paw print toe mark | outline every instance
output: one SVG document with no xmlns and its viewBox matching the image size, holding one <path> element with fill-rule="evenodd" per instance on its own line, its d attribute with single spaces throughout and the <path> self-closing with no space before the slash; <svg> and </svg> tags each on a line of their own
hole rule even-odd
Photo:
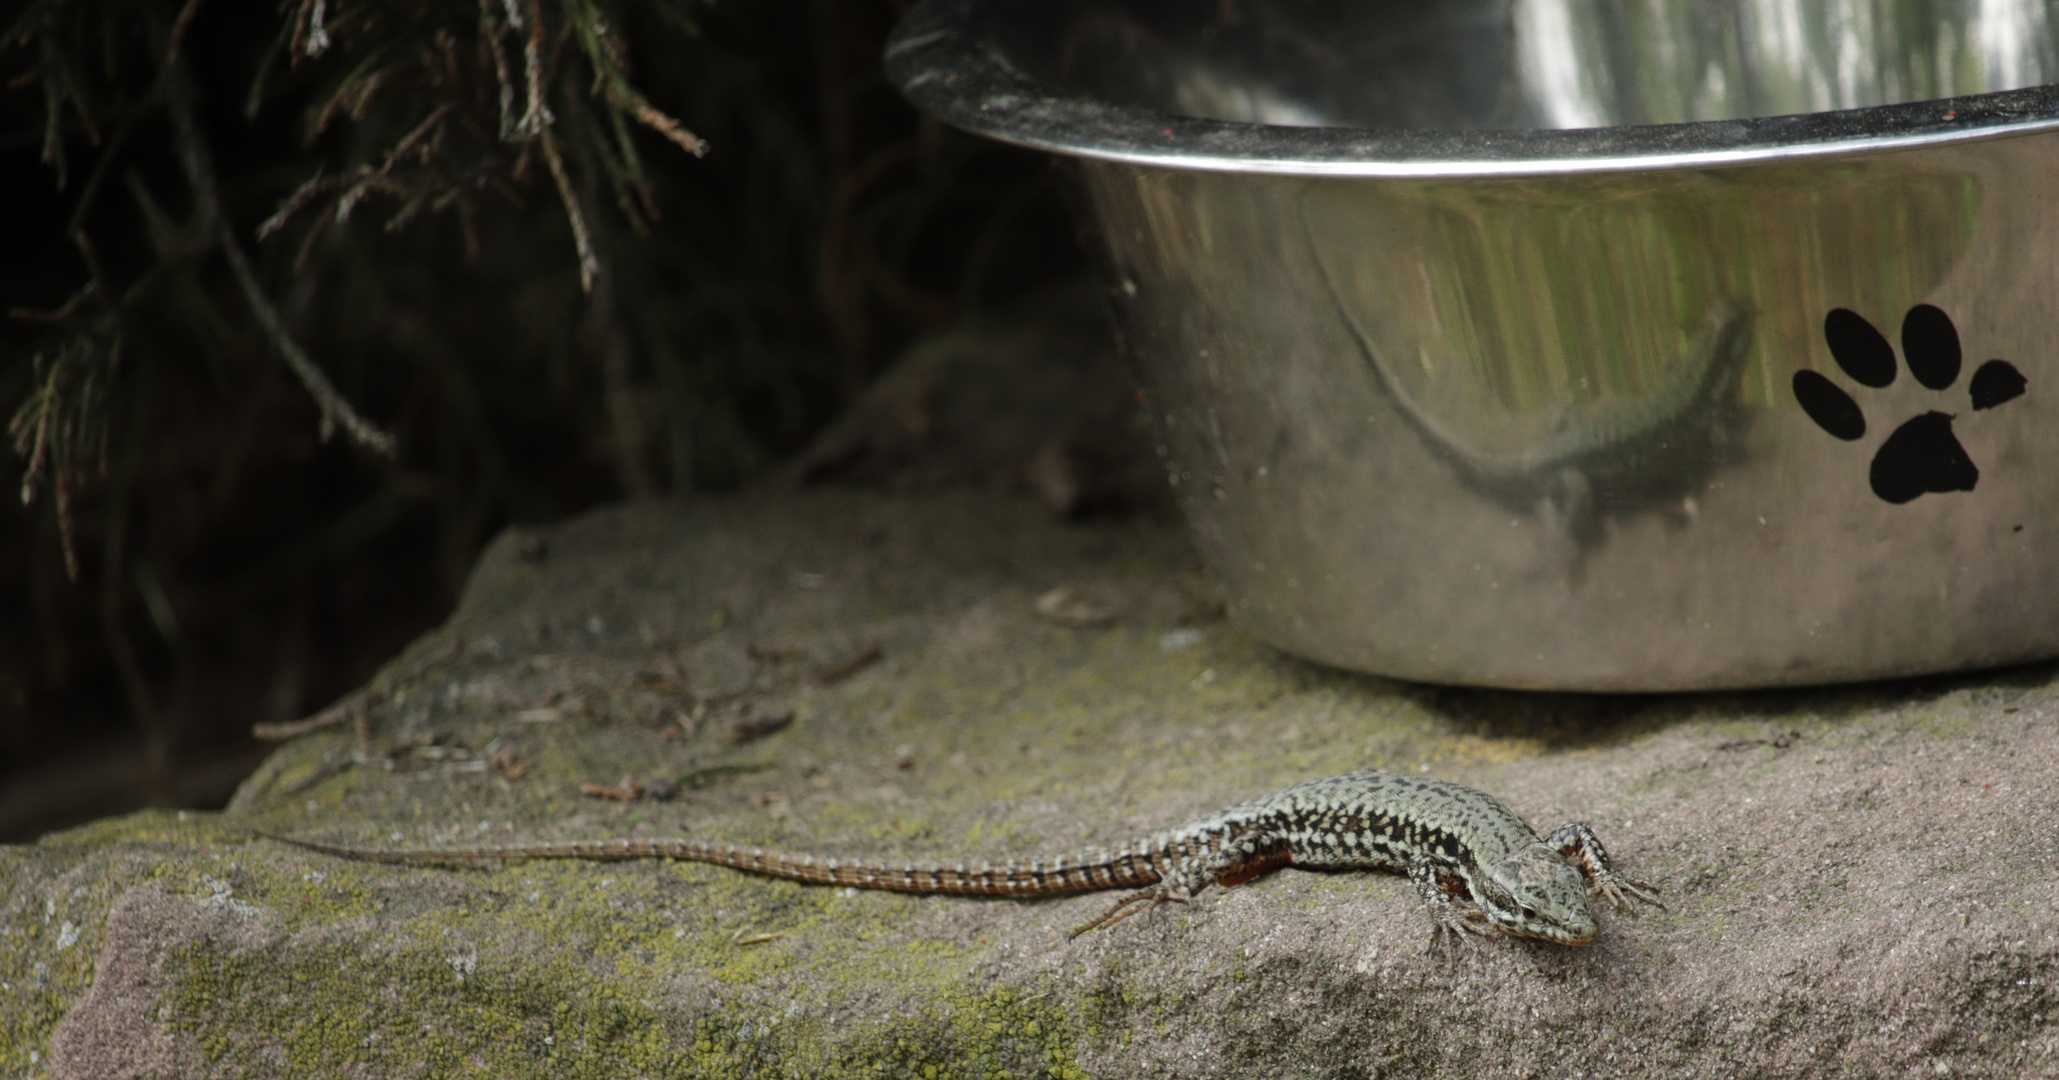
<svg viewBox="0 0 2059 1080">
<path fill-rule="evenodd" d="M 1981 474 L 1952 429 L 1954 415 L 1932 409 L 1902 423 L 1879 445 L 1868 472 L 1871 489 L 1880 499 L 1894 505 L 1906 504 L 1927 493 L 1971 492 Z M 1956 383 L 1964 363 L 1958 330 L 1943 309 L 1920 303 L 1905 313 L 1901 332 L 1902 356 L 1916 381 L 1930 391 L 1944 391 Z M 1839 368 L 1858 384 L 1878 389 L 1893 384 L 1898 364 L 1893 348 L 1868 320 L 1847 308 L 1831 310 L 1824 320 L 1824 338 Z M 1797 402 L 1818 427 L 1839 440 L 1856 441 L 1867 433 L 1864 411 L 1848 392 L 1819 372 L 1805 369 L 1794 374 L 1792 388 Z M 1968 391 L 1973 410 L 1991 409 L 2026 393 L 2027 379 L 2009 361 L 1989 359 L 1974 372 Z"/>
<path fill-rule="evenodd" d="M 1951 321 L 1941 309 L 1928 304 L 1920 304 L 1911 308 L 1905 317 L 1902 329 L 1903 354 L 1912 375 L 1923 386 L 1932 390 L 1947 390 L 1959 376 L 1962 364 L 1962 352 L 1959 337 Z"/>
<path fill-rule="evenodd" d="M 1829 434 L 1846 441 L 1855 441 L 1865 435 L 1866 423 L 1861 407 L 1846 393 L 1826 377 L 1812 370 L 1803 369 L 1793 377 L 1793 392 L 1807 415 Z"/>
<path fill-rule="evenodd" d="M 1973 410 L 1984 410 L 2009 401 L 2023 394 L 2027 386 L 2027 379 L 2009 362 L 1997 359 L 1987 361 L 1976 370 L 1969 387 Z"/>
<path fill-rule="evenodd" d="M 1893 383 L 1896 373 L 1896 361 L 1892 348 L 1884 337 L 1863 317 L 1848 309 L 1839 308 L 1831 311 L 1825 318 L 1824 329 L 1826 341 L 1839 367 L 1855 381 L 1872 388 L 1884 388 Z"/>
</svg>

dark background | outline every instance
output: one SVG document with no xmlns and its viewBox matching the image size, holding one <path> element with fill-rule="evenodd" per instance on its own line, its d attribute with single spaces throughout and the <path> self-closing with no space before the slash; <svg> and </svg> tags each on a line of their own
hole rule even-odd
<svg viewBox="0 0 2059 1080">
<path fill-rule="evenodd" d="M 92 4 L 32 3 L 0 50 L 0 294 L 0 414 L 13 418 L 17 452 L 0 451 L 0 488 L 14 496 L 33 472 L 37 497 L 0 508 L 0 842 L 142 805 L 219 806 L 264 753 L 250 726 L 308 715 L 345 692 L 448 612 L 478 549 L 506 524 L 550 522 L 606 501 L 735 490 L 769 481 L 922 331 L 1008 302 L 1088 267 L 1087 245 L 1064 206 L 1063 174 L 1049 160 L 945 129 L 917 115 L 882 80 L 879 52 L 904 3 L 887 0 L 625 0 L 601 5 L 631 84 L 711 147 L 697 158 L 633 119 L 617 127 L 578 49 L 570 9 L 541 2 L 569 175 L 602 267 L 594 292 L 584 292 L 563 195 L 537 157 L 491 132 L 496 110 L 477 3 L 331 0 L 329 51 L 293 62 L 301 0 L 120 1 Z M 320 431 L 320 410 L 255 320 L 197 211 L 162 83 L 174 33 L 219 180 L 222 211 L 290 332 L 358 411 L 397 437 L 391 458 Z M 372 192 L 339 221 L 332 191 L 260 242 L 257 228 L 308 181 L 378 166 L 441 101 L 480 121 L 406 169 L 449 201 L 395 223 L 406 197 Z M 358 110 L 329 108 L 383 66 L 391 75 Z M 36 417 L 57 417 L 44 456 L 35 454 Z"/>
</svg>

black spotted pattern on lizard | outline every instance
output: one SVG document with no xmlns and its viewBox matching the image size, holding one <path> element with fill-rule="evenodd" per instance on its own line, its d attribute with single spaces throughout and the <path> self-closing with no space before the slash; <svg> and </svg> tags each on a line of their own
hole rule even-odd
<svg viewBox="0 0 2059 1080">
<path fill-rule="evenodd" d="M 1584 823 L 1571 823 L 1542 838 L 1500 800 L 1476 789 L 1432 778 L 1364 771 L 1304 782 L 1116 849 L 1051 860 L 977 865 L 896 865 L 683 839 L 584 840 L 505 845 L 406 848 L 353 846 L 261 833 L 268 838 L 345 858 L 398 863 L 562 858 L 587 860 L 670 859 L 704 862 L 802 882 L 913 893 L 1029 898 L 1125 888 L 1138 890 L 1072 932 L 1073 936 L 1114 924 L 1142 909 L 1190 899 L 1211 884 L 1232 887 L 1282 867 L 1327 871 L 1383 870 L 1409 876 L 1433 923 L 1432 947 L 1459 941 L 1465 932 L 1504 933 L 1578 946 L 1592 943 L 1598 931 L 1588 899 L 1598 895 L 1623 908 L 1633 899 L 1659 906 L 1655 888 L 1613 870 L 1603 846 Z"/>
</svg>

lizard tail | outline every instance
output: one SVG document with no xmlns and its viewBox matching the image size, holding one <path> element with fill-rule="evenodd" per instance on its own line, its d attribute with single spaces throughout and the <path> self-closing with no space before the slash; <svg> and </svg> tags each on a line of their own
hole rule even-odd
<svg viewBox="0 0 2059 1080">
<path fill-rule="evenodd" d="M 575 859 L 594 861 L 665 859 L 703 862 L 800 882 L 920 894 L 1008 896 L 1046 896 L 1145 886 L 1157 882 L 1162 875 L 1150 855 L 1137 849 L 1026 863 L 941 866 L 899 865 L 782 852 L 760 848 L 673 838 L 558 841 L 521 844 L 407 848 L 347 845 L 292 837 L 254 830 L 257 836 L 314 851 L 362 861 L 413 864 L 483 860 Z"/>
</svg>

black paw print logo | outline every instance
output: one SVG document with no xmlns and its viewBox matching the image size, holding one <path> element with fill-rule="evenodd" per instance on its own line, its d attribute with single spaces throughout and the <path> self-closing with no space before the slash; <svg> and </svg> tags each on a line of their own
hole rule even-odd
<svg viewBox="0 0 2059 1080">
<path fill-rule="evenodd" d="M 1952 431 L 1954 415 L 1933 410 L 1905 421 L 1889 435 L 1876 452 L 1870 470 L 1871 489 L 1886 502 L 1903 505 L 1924 494 L 1974 490 L 1980 473 Z M 1914 379 L 1929 390 L 1945 391 L 1959 378 L 1963 354 L 1956 327 L 1942 309 L 1921 303 L 1908 311 L 1902 323 L 1902 354 Z M 1898 366 L 1892 346 L 1865 318 L 1850 310 L 1838 307 L 1825 316 L 1824 335 L 1833 357 L 1846 375 L 1864 386 L 1883 389 L 1895 381 Z M 1824 375 L 1807 369 L 1795 373 L 1792 385 L 1796 399 L 1808 416 L 1826 432 L 1847 442 L 1863 438 L 1867 429 L 1864 413 L 1853 398 Z M 1996 358 L 1980 365 L 1968 386 L 1972 408 L 1977 411 L 2000 405 L 2025 393 L 2028 380 L 2009 362 Z"/>
</svg>

